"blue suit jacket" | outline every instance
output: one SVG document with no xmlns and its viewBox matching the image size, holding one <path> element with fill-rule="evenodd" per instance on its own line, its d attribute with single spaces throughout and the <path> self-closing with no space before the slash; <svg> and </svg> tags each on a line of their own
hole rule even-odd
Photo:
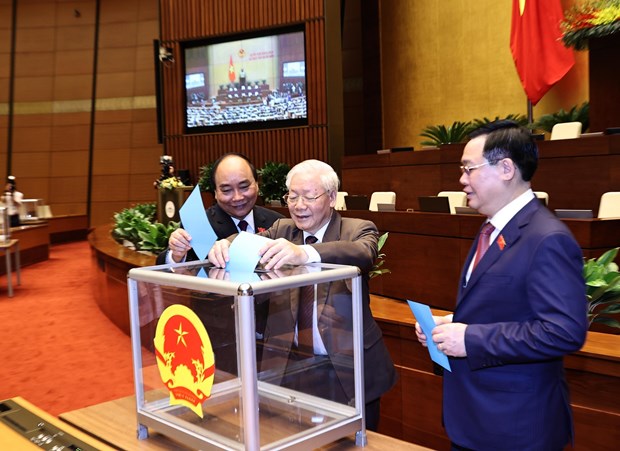
<svg viewBox="0 0 620 451">
<path fill-rule="evenodd" d="M 587 328 L 585 285 L 582 275 L 583 259 L 581 250 L 567 227 L 535 199 L 529 203 L 506 225 L 471 275 L 469 282 L 465 284 L 465 275 L 476 248 L 477 239 L 473 244 L 462 272 L 454 321 L 468 324 L 465 335 L 467 358 L 450 358 L 451 372 L 444 372 L 443 418 L 449 438 L 458 445 L 477 450 L 561 450 L 573 437 L 572 416 L 563 366 L 563 356 L 580 349 L 585 340 Z"/>
</svg>

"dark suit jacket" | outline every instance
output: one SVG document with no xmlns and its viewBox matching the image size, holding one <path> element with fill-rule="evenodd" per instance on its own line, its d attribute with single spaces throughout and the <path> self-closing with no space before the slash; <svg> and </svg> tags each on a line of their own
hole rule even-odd
<svg viewBox="0 0 620 451">
<path fill-rule="evenodd" d="M 567 227 L 535 199 L 529 203 L 506 225 L 471 275 L 469 282 L 465 285 L 465 275 L 477 245 L 477 239 L 472 245 L 461 276 L 454 321 L 468 324 L 465 335 L 467 358 L 449 358 L 452 372 L 444 371 L 443 415 L 445 427 L 451 440 L 461 446 L 478 450 L 561 450 L 572 438 L 572 417 L 563 366 L 563 356 L 580 349 L 585 339 L 587 328 L 585 285 L 582 276 L 582 252 Z"/>
<path fill-rule="evenodd" d="M 357 266 L 363 272 L 362 297 L 364 355 L 365 397 L 366 403 L 375 400 L 392 387 L 396 381 L 397 377 L 391 358 L 382 338 L 382 332 L 372 316 L 370 305 L 367 275 L 372 266 L 377 255 L 377 230 L 373 222 L 352 218 L 343 218 L 334 211 L 322 242 L 313 245 L 320 255 L 321 262 Z M 346 354 L 348 350 L 341 348 L 332 327 L 326 325 L 322 314 L 322 304 L 332 305 L 337 312 L 351 304 L 351 292 L 343 282 L 334 282 L 323 288 L 323 293 L 318 295 L 318 327 L 329 355 L 333 358 L 336 353 Z M 283 332 L 294 330 L 297 317 L 298 299 L 294 291 L 279 299 L 271 298 L 269 310 L 269 316 L 265 331 L 265 341 L 268 345 L 272 337 L 280 341 Z M 284 238 L 296 244 L 303 244 L 303 231 L 297 228 L 291 219 L 279 219 L 263 235 L 274 239 Z M 291 334 L 283 352 L 288 352 L 293 344 Z M 350 330 L 350 326 L 343 324 L 340 330 Z"/>
<path fill-rule="evenodd" d="M 211 226 L 216 234 L 218 239 L 223 239 L 239 232 L 230 216 L 216 203 L 206 210 L 208 219 Z M 254 206 L 253 210 L 255 230 L 258 232 L 261 229 L 268 229 L 278 219 L 283 218 L 283 215 L 275 211 L 259 206 Z M 166 256 L 168 252 L 168 247 L 163 252 L 158 255 L 156 261 L 157 265 L 166 263 Z M 186 261 L 190 261 L 199 260 L 192 248 L 186 256 Z"/>
</svg>

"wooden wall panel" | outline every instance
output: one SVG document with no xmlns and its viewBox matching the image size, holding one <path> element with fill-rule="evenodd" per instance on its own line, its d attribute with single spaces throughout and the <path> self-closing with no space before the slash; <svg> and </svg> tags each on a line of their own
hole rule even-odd
<svg viewBox="0 0 620 451">
<path fill-rule="evenodd" d="M 197 182 L 199 167 L 214 160 L 224 153 L 234 151 L 245 153 L 258 168 L 268 161 L 281 161 L 292 165 L 309 157 L 328 161 L 328 125 L 326 91 L 325 18 L 322 0 L 220 0 L 205 2 L 198 0 L 161 0 L 161 34 L 162 44 L 173 49 L 175 62 L 162 64 L 163 104 L 165 120 L 165 143 L 166 153 L 172 155 L 178 169 L 189 169 L 193 182 Z M 184 135 L 184 101 L 180 41 L 190 39 L 222 35 L 287 25 L 301 22 L 305 23 L 308 109 L 309 123 L 307 127 L 262 130 L 241 132 L 195 135 Z"/>
</svg>

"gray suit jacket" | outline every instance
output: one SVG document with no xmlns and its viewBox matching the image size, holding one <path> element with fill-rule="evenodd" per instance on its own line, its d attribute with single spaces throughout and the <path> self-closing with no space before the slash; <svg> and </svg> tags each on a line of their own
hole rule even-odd
<svg viewBox="0 0 620 451">
<path fill-rule="evenodd" d="M 363 273 L 362 292 L 365 392 L 366 402 L 374 401 L 393 386 L 397 379 L 393 363 L 383 340 L 381 331 L 371 313 L 368 283 L 368 272 L 371 268 L 377 255 L 377 228 L 372 222 L 353 218 L 343 218 L 334 211 L 322 242 L 312 245 L 320 255 L 322 263 L 330 263 L 357 266 Z M 328 284 L 321 284 L 317 305 L 319 331 L 329 355 L 333 360 L 337 360 L 337 353 L 347 354 L 350 350 L 342 348 L 337 336 L 339 331 L 347 332 L 351 326 L 346 320 L 347 314 L 337 315 L 343 322 L 333 328 L 333 315 L 346 311 L 346 305 L 350 305 L 351 294 L 344 282 L 335 282 Z M 297 318 L 298 300 L 297 290 L 288 291 L 281 296 L 272 296 L 269 308 L 269 316 L 265 331 L 265 342 L 269 344 L 271 338 L 275 338 L 284 353 L 289 352 L 293 344 L 290 334 L 287 341 L 282 341 L 283 334 L 294 329 Z M 276 221 L 263 235 L 274 239 L 284 238 L 296 244 L 303 244 L 303 231 L 297 228 L 291 219 L 286 218 Z M 334 308 L 325 308 L 326 305 Z"/>
</svg>

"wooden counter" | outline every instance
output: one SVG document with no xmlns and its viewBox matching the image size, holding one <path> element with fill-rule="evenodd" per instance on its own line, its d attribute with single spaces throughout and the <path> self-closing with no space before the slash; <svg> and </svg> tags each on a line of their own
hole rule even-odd
<svg viewBox="0 0 620 451">
<path fill-rule="evenodd" d="M 535 190 L 548 192 L 550 208 L 591 209 L 597 214 L 601 195 L 608 191 L 620 191 L 620 135 L 601 135 L 574 139 L 538 142 L 539 150 L 539 166 L 531 184 Z M 448 144 L 438 149 L 377 155 L 346 156 L 343 161 L 341 190 L 349 193 L 370 195 L 374 191 L 396 191 L 396 206 L 400 211 L 409 208 L 419 209 L 417 196 L 434 195 L 443 190 L 461 190 L 459 165 L 464 144 Z"/>
<path fill-rule="evenodd" d="M 91 247 L 91 257 L 95 278 L 93 287 L 96 301 L 100 308 L 113 323 L 130 336 L 128 297 L 127 288 L 127 274 L 131 268 L 138 267 L 151 266 L 155 264 L 155 256 L 142 254 L 121 245 L 114 240 L 111 235 L 112 225 L 107 226 L 101 226 L 91 231 L 88 236 L 88 240 Z"/>
<path fill-rule="evenodd" d="M 382 397 L 381 433 L 440 450 L 450 450 L 450 444 L 441 423 L 442 378 L 436 375 L 427 349 L 421 346 L 415 336 L 415 319 L 407 303 L 379 296 L 371 296 L 371 305 L 373 314 L 383 331 L 385 340 L 400 376 L 397 386 Z M 620 439 L 620 370 L 620 335 L 593 332 L 589 332 L 585 344 L 581 350 L 564 358 L 569 386 L 576 433 L 575 450 L 615 450 Z M 448 311 L 434 310 L 435 315 L 449 314 Z"/>
<path fill-rule="evenodd" d="M 386 265 L 393 273 L 372 280 L 372 287 L 387 290 L 400 290 L 401 295 L 429 304 L 429 299 L 454 301 L 456 295 L 455 288 L 462 261 L 481 220 L 467 215 L 413 214 L 355 212 L 357 216 L 372 217 L 382 227 L 395 229 L 388 241 Z M 435 374 L 427 350 L 418 343 L 414 331 L 415 320 L 407 304 L 398 300 L 373 294 L 371 305 L 373 313 L 384 333 L 385 339 L 400 376 L 397 386 L 382 398 L 380 433 L 435 449 L 450 449 L 441 422 L 441 407 L 442 395 L 441 378 Z M 617 401 L 620 397 L 620 335 L 590 332 L 582 350 L 566 358 L 567 374 L 571 392 L 577 438 L 577 450 L 612 449 L 620 440 L 620 408 Z M 126 276 L 130 268 L 154 264 L 155 257 L 142 255 L 121 246 L 112 239 L 109 226 L 95 229 L 89 236 L 97 275 L 96 296 L 100 306 L 113 322 L 129 334 Z M 606 237 L 587 232 L 581 239 L 581 245 L 593 246 L 620 238 L 620 233 Z M 576 226 L 591 230 L 597 227 L 608 227 L 616 231 L 620 221 L 595 221 L 585 221 L 589 226 Z M 438 229 L 455 236 L 437 236 Z M 443 308 L 436 313 L 445 313 L 452 308 Z M 411 229 L 414 233 L 404 233 Z"/>
<path fill-rule="evenodd" d="M 166 437 L 157 433 L 151 433 L 147 440 L 138 440 L 136 436 L 136 429 L 137 425 L 135 397 L 131 396 L 62 414 L 60 418 L 72 425 L 120 449 L 129 450 L 175 450 L 187 449 L 172 441 Z M 401 450 L 422 451 L 429 448 L 405 442 L 386 436 L 368 431 L 368 446 L 364 448 L 359 448 L 355 446 L 354 438 L 346 438 L 319 449 L 338 451 L 361 449 L 372 451 L 389 450 L 397 451 Z"/>
</svg>

